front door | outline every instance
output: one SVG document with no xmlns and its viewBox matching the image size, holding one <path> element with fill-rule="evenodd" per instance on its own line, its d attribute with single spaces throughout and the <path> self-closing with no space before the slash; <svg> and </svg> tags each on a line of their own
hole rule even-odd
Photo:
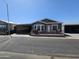
<svg viewBox="0 0 79 59">
<path fill-rule="evenodd" d="M 47 32 L 50 32 L 51 30 L 51 26 L 49 25 L 47 25 Z"/>
</svg>

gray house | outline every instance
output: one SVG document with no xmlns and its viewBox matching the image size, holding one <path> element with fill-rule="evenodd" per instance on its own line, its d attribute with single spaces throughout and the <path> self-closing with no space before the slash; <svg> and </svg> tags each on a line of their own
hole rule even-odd
<svg viewBox="0 0 79 59">
<path fill-rule="evenodd" d="M 8 34 L 8 23 L 4 21 L 0 20 L 0 34 Z M 14 30 L 14 24 L 9 23 L 10 31 Z"/>
<path fill-rule="evenodd" d="M 42 19 L 42 20 L 34 22 L 33 24 L 32 22 L 32 28 L 31 33 L 34 34 L 61 34 L 62 32 L 62 23 L 54 20 L 48 19 Z"/>
</svg>

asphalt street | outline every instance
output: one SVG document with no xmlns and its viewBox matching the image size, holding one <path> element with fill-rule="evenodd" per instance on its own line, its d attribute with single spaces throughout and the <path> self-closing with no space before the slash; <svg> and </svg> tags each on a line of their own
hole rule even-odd
<svg viewBox="0 0 79 59">
<path fill-rule="evenodd" d="M 56 39 L 58 38 L 55 39 L 51 37 L 52 38 L 49 38 L 45 37 L 47 38 L 43 37 L 45 38 L 41 37 L 28 37 L 16 36 L 11 38 L 9 37 L 1 37 L 0 35 L 0 51 L 13 52 L 19 53 L 30 54 L 44 55 L 48 55 L 51 56 L 55 54 L 68 54 L 79 55 L 79 40 L 77 39 L 72 39 L 74 40 L 70 39 L 58 39 L 60 38 Z"/>
</svg>

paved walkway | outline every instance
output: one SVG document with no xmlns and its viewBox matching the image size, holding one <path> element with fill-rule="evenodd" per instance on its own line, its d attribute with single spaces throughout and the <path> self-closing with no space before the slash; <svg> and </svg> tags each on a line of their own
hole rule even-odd
<svg viewBox="0 0 79 59">
<path fill-rule="evenodd" d="M 79 39 L 79 34 L 73 34 L 65 33 L 71 36 L 70 37 L 66 37 L 66 38 L 71 39 Z"/>
</svg>

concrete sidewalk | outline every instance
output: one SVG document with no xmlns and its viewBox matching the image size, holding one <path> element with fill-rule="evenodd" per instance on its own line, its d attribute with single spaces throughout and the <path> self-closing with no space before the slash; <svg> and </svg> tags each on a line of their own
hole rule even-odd
<svg viewBox="0 0 79 59">
<path fill-rule="evenodd" d="M 27 35 L 17 34 L 13 34 L 10 36 L 15 37 L 31 37 L 33 36 Z"/>
<path fill-rule="evenodd" d="M 41 38 L 40 40 L 43 39 L 47 40 L 47 39 L 69 39 L 64 37 L 45 37 L 45 36 L 30 36 L 30 35 L 17 35 L 17 34 L 12 34 L 11 37 L 25 37 L 25 38 L 34 38 L 38 40 L 39 38 Z M 37 39 L 38 38 L 38 39 Z M 45 39 L 46 38 L 46 39 Z"/>
<path fill-rule="evenodd" d="M 13 34 L 10 36 L 15 37 L 24 37 L 28 38 L 26 37 L 35 38 L 46 38 L 59 39 L 79 39 L 79 34 L 73 34 L 65 33 L 70 36 L 64 37 L 51 37 L 39 36 L 33 36 L 27 35 L 17 34 Z M 0 36 L 3 37 L 5 36 Z M 5 37 L 7 37 L 6 35 Z"/>
</svg>

